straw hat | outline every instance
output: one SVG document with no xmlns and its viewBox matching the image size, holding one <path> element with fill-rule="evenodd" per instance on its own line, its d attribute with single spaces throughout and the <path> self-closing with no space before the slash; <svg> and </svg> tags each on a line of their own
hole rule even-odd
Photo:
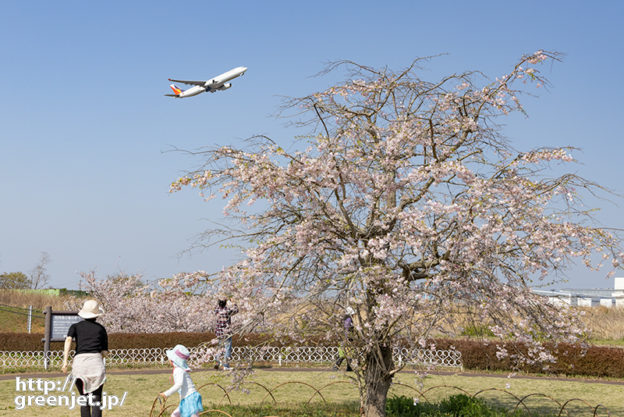
<svg viewBox="0 0 624 417">
<path fill-rule="evenodd" d="M 173 349 L 165 351 L 169 360 L 173 362 L 175 366 L 187 371 L 190 371 L 190 368 L 187 363 L 187 359 L 191 356 L 189 350 L 185 346 L 178 344 Z"/>
<path fill-rule="evenodd" d="M 96 300 L 88 300 L 84 302 L 82 309 L 77 314 L 84 319 L 96 318 L 104 314 L 104 311 Z"/>
</svg>

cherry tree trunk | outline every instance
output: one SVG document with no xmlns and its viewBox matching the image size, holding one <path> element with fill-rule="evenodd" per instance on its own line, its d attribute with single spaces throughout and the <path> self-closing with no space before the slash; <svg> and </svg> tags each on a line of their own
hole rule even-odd
<svg viewBox="0 0 624 417">
<path fill-rule="evenodd" d="M 364 374 L 365 387 L 362 392 L 361 405 L 361 415 L 367 417 L 386 417 L 386 402 L 388 391 L 392 382 L 392 376 L 389 371 L 393 369 L 392 350 L 391 346 L 381 346 L 378 352 L 367 353 Z"/>
</svg>

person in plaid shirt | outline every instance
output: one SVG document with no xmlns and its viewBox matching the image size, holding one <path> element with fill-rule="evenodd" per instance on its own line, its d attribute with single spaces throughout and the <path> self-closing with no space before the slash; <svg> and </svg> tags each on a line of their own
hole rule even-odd
<svg viewBox="0 0 624 417">
<path fill-rule="evenodd" d="M 229 360 L 231 357 L 232 343 L 231 320 L 231 316 L 239 312 L 237 305 L 235 305 L 231 308 L 227 308 L 227 300 L 218 300 L 218 306 L 214 311 L 216 318 L 216 326 L 215 331 L 219 344 L 219 351 L 218 362 L 215 366 L 215 370 L 222 366 L 224 370 L 230 370 L 229 364 Z"/>
</svg>

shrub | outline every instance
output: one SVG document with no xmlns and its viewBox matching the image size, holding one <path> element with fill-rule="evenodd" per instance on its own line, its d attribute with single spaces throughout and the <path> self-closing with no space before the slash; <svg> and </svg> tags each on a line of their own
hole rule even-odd
<svg viewBox="0 0 624 417">
<path fill-rule="evenodd" d="M 556 359 L 556 363 L 535 364 L 531 365 L 527 364 L 520 366 L 519 370 L 525 372 L 591 376 L 620 378 L 624 378 L 624 349 L 613 347 L 604 347 L 592 346 L 585 349 L 578 345 L 560 344 L 556 346 L 547 345 L 553 352 Z M 509 371 L 514 369 L 511 359 L 507 357 L 500 359 L 496 356 L 497 347 L 502 342 L 470 340 L 456 340 L 444 339 L 435 341 L 436 347 L 440 349 L 449 349 L 453 347 L 462 353 L 462 362 L 465 369 L 487 370 L 494 371 Z M 514 347 L 518 349 L 527 349 L 521 344 Z M 510 344 L 505 344 L 509 351 L 514 351 Z"/>
<path fill-rule="evenodd" d="M 43 350 L 43 344 L 42 340 L 44 335 L 35 333 L 0 333 L 0 351 L 38 351 Z"/>
<path fill-rule="evenodd" d="M 395 417 L 400 417 L 414 415 L 415 409 L 416 408 L 412 402 L 412 399 L 405 396 L 394 396 L 387 399 L 386 404 L 386 412 L 388 416 Z"/>
<path fill-rule="evenodd" d="M 389 417 L 418 417 L 422 416 L 435 417 L 491 417 L 516 416 L 518 417 L 530 415 L 520 411 L 511 412 L 506 410 L 488 405 L 484 400 L 467 396 L 463 394 L 454 395 L 436 404 L 428 403 L 420 403 L 414 404 L 413 399 L 403 396 L 399 397 L 395 396 L 387 400 L 386 407 L 386 412 Z"/>
</svg>

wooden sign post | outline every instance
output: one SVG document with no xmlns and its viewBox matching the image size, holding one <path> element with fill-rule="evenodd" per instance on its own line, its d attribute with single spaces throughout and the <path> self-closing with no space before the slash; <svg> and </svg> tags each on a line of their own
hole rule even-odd
<svg viewBox="0 0 624 417">
<path fill-rule="evenodd" d="M 47 306 L 44 312 L 45 316 L 45 330 L 43 342 L 44 342 L 44 369 L 48 370 L 50 345 L 51 342 L 64 342 L 66 338 L 69 327 L 73 324 L 83 320 L 81 317 L 79 317 L 77 312 L 61 311 L 52 311 L 52 306 Z"/>
</svg>

